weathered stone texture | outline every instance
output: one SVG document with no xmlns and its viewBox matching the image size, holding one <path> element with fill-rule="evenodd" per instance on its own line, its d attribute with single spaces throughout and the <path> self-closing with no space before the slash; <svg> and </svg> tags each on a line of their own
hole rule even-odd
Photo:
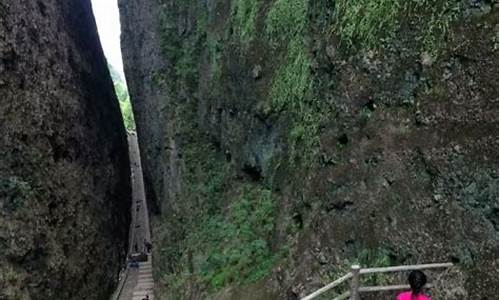
<svg viewBox="0 0 500 300">
<path fill-rule="evenodd" d="M 112 83 L 101 47 L 89 1 L 23 1 L 0 1 L 0 269 L 0 299 L 107 299 L 113 289 L 120 266 L 125 254 L 128 231 L 130 196 L 130 184 L 126 137 Z"/>
<path fill-rule="evenodd" d="M 235 7 L 242 1 L 219 0 L 187 1 L 121 0 L 126 73 L 131 92 L 150 195 L 166 219 L 178 219 L 181 228 L 203 203 L 203 193 L 194 197 L 198 202 L 188 203 L 188 197 L 176 197 L 193 182 L 182 178 L 186 144 L 199 142 L 180 129 L 187 122 L 203 132 L 223 162 L 227 161 L 236 175 L 224 187 L 231 187 L 245 181 L 270 188 L 278 195 L 280 212 L 272 245 L 289 245 L 290 253 L 285 264 L 276 267 L 263 286 L 278 293 L 281 299 L 298 299 L 341 271 L 342 267 L 365 255 L 370 263 L 382 261 L 397 265 L 451 260 L 458 265 L 458 273 L 441 283 L 442 289 L 434 292 L 443 299 L 483 299 L 497 297 L 498 287 L 498 5 L 490 1 L 467 1 L 443 38 L 429 50 L 418 44 L 424 33 L 410 25 L 401 27 L 388 46 L 380 49 L 342 49 L 335 31 L 333 0 L 309 1 L 304 39 L 315 98 L 302 104 L 305 108 L 316 100 L 330 109 L 313 113 L 312 117 L 322 115 L 316 157 L 305 167 L 290 166 L 292 128 L 288 122 L 296 113 L 283 109 L 269 113 L 271 86 L 281 67 L 288 63 L 286 43 L 273 48 L 266 36 L 265 20 L 272 3 L 289 1 L 247 1 L 258 4 L 254 39 L 244 44 L 237 32 Z M 256 299 L 253 289 L 233 286 L 214 299 Z M 205 299 L 208 289 L 193 279 L 183 292 L 187 299 Z M 174 269 L 189 260 L 183 251 L 165 253 Z M 308 131 L 296 142 L 299 146 L 307 137 Z M 431 16 L 417 15 L 414 19 L 425 20 Z M 299 230 L 290 234 L 290 226 Z M 449 287 L 449 296 L 442 293 Z"/>
</svg>

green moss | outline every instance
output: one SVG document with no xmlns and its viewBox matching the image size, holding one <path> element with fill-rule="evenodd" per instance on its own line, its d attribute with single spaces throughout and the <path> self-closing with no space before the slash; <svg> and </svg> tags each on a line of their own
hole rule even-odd
<svg viewBox="0 0 500 300">
<path fill-rule="evenodd" d="M 310 59 L 305 37 L 307 32 L 309 2 L 300 0 L 277 0 L 272 3 L 265 21 L 266 36 L 272 46 L 278 50 L 279 45 L 286 44 L 286 54 L 280 64 L 281 65 L 274 74 L 269 93 L 269 105 L 265 106 L 266 113 L 283 114 L 288 115 L 290 127 L 288 138 L 290 164 L 295 166 L 298 160 L 300 166 L 311 165 L 316 154 L 319 143 L 319 134 L 318 129 L 328 110 L 323 107 L 324 103 L 320 102 L 313 91 L 314 79 L 311 72 Z"/>
<path fill-rule="evenodd" d="M 267 240 L 271 238 L 275 226 L 276 206 L 270 191 L 250 185 L 246 185 L 241 192 L 239 199 L 232 204 L 224 215 L 218 215 L 207 217 L 197 230 L 189 238 L 193 251 L 198 254 L 199 264 L 196 268 L 202 279 L 213 288 L 217 289 L 231 283 L 247 283 L 266 277 L 276 261 Z"/>
<path fill-rule="evenodd" d="M 444 42 L 453 22 L 456 21 L 460 13 L 463 4 L 459 1 L 418 0 L 414 0 L 407 4 L 406 14 L 410 14 L 414 11 L 418 11 L 420 16 L 421 15 L 425 16 L 417 19 L 420 28 L 423 28 L 420 35 L 421 42 L 424 49 L 430 53 L 434 57 L 438 55 L 442 44 Z"/>
<path fill-rule="evenodd" d="M 156 219 L 153 224 L 155 249 L 155 277 L 160 279 L 159 294 L 181 299 L 183 287 L 194 281 L 205 285 L 214 291 L 233 283 L 243 284 L 260 279 L 268 275 L 277 260 L 269 245 L 277 214 L 275 201 L 268 189 L 253 185 L 247 184 L 242 187 L 232 179 L 230 166 L 199 127 L 197 122 L 196 99 L 191 99 L 187 101 L 175 103 L 171 108 L 174 112 L 173 118 L 177 120 L 175 134 L 183 137 L 179 147 L 183 163 L 181 180 L 183 187 L 182 193 L 170 200 L 178 217 L 170 215 L 162 219 Z"/>
<path fill-rule="evenodd" d="M 269 190 L 248 184 L 239 191 L 238 199 L 226 208 L 222 210 L 223 188 L 227 179 L 222 175 L 205 184 L 199 182 L 190 186 L 190 193 L 195 192 L 200 201 L 200 207 L 193 207 L 194 211 L 201 208 L 202 213 L 197 217 L 177 225 L 185 228 L 183 239 L 178 239 L 175 245 L 168 246 L 170 241 L 166 237 L 172 232 L 155 232 L 155 238 L 161 248 L 155 251 L 163 258 L 157 261 L 159 271 L 157 275 L 170 290 L 175 286 L 177 291 L 182 290 L 182 286 L 193 280 L 203 283 L 213 291 L 217 290 L 232 283 L 243 284 L 250 283 L 268 276 L 278 257 L 272 250 L 269 243 L 275 226 L 277 211 L 276 203 Z M 166 228 L 166 224 L 155 224 L 154 228 Z M 166 257 L 176 262 L 172 267 Z M 212 203 L 212 207 L 207 207 L 205 203 Z M 217 176 L 214 171 L 210 176 Z"/>
<path fill-rule="evenodd" d="M 221 46 L 219 41 L 216 36 L 208 35 L 207 38 L 207 44 L 209 53 L 210 67 L 210 71 L 212 82 L 217 83 L 220 81 L 222 75 L 221 56 Z"/>
<path fill-rule="evenodd" d="M 456 1 L 424 0 L 340 0 L 335 2 L 335 20 L 334 29 L 340 39 L 341 46 L 348 49 L 356 46 L 362 49 L 379 48 L 383 46 L 388 46 L 404 24 L 412 31 L 420 29 L 417 38 L 417 42 L 421 42 L 422 46 L 432 53 L 436 52 L 440 42 L 446 34 L 451 24 L 456 18 L 460 9 L 460 3 Z"/>
<path fill-rule="evenodd" d="M 387 267 L 395 264 L 391 259 L 390 252 L 388 248 L 382 246 L 378 248 L 372 249 L 364 249 L 358 253 L 357 257 L 352 264 L 356 264 L 365 267 Z M 389 275 L 381 273 L 383 274 L 375 274 L 363 276 L 363 282 L 367 285 L 387 285 L 391 283 L 391 278 Z"/>
<path fill-rule="evenodd" d="M 342 45 L 350 47 L 357 41 L 365 48 L 372 48 L 379 45 L 382 38 L 389 38 L 393 36 L 398 25 L 398 17 L 401 5 L 399 0 L 341 0 L 335 2 L 336 26 L 340 39 Z"/>
<path fill-rule="evenodd" d="M 191 41 L 186 40 L 181 43 L 181 47 L 180 51 L 176 60 L 175 69 L 176 74 L 180 81 L 187 85 L 196 86 L 198 75 L 199 54 L 199 50 L 195 45 L 191 44 Z"/>
<path fill-rule="evenodd" d="M 307 19 L 308 1 L 300 0 L 275 0 L 273 3 L 268 13 L 265 24 L 266 26 L 265 30 L 268 37 L 273 43 L 291 40 L 302 34 L 307 24 Z"/>
<path fill-rule="evenodd" d="M 289 45 L 288 50 L 288 56 L 285 63 L 282 66 L 277 72 L 272 83 L 270 94 L 273 110 L 278 111 L 288 108 L 292 108 L 295 110 L 302 110 L 302 106 L 305 105 L 304 100 L 310 92 L 312 81 L 310 74 L 310 64 L 307 50 L 303 42 L 298 39 L 293 39 Z"/>
<path fill-rule="evenodd" d="M 307 47 L 299 34 L 289 43 L 286 60 L 282 63 L 282 67 L 278 69 L 274 76 L 269 94 L 270 102 L 270 106 L 268 110 L 272 113 L 286 113 L 290 118 L 290 128 L 288 138 L 290 162 L 295 165 L 298 160 L 302 162 L 301 165 L 311 165 L 316 154 L 319 143 L 319 134 L 318 130 L 322 121 L 325 119 L 329 110 L 325 107 L 325 103 L 320 101 L 315 95 L 313 91 L 313 87 L 314 83 L 310 68 L 310 61 Z"/>
<path fill-rule="evenodd" d="M 246 46 L 252 41 L 255 36 L 256 28 L 256 19 L 259 8 L 259 0 L 236 0 L 234 7 L 234 18 L 235 30 L 239 36 L 241 43 Z"/>
</svg>

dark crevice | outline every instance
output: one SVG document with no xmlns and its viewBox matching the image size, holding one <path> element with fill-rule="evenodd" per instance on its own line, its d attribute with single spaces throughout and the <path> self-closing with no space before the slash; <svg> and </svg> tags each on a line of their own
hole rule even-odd
<svg viewBox="0 0 500 300">
<path fill-rule="evenodd" d="M 343 201 L 339 202 L 332 203 L 328 206 L 327 211 L 329 212 L 333 210 L 340 211 L 346 210 L 350 208 L 354 205 L 354 202 L 350 201 Z"/>
<path fill-rule="evenodd" d="M 347 145 L 349 141 L 348 136 L 345 134 L 343 134 L 337 138 L 338 143 L 341 145 Z"/>
<path fill-rule="evenodd" d="M 263 178 L 262 173 L 259 167 L 258 166 L 254 166 L 247 164 L 245 164 L 242 169 L 243 172 L 248 175 L 251 179 L 255 181 L 259 181 Z"/>
<path fill-rule="evenodd" d="M 294 214 L 292 218 L 294 222 L 294 224 L 299 228 L 297 229 L 302 229 L 303 227 L 303 219 L 302 214 L 297 212 L 297 213 Z"/>
<path fill-rule="evenodd" d="M 362 107 L 364 107 L 371 111 L 371 112 L 375 111 L 376 107 L 376 105 L 373 99 L 371 99 Z"/>
<path fill-rule="evenodd" d="M 52 149 L 53 157 L 54 162 L 57 162 L 66 158 L 70 156 L 69 155 L 68 147 L 59 143 L 56 136 L 51 136 L 48 138 Z"/>
<path fill-rule="evenodd" d="M 38 1 L 37 4 L 40 12 L 43 17 L 46 17 L 46 6 L 42 1 Z"/>
</svg>

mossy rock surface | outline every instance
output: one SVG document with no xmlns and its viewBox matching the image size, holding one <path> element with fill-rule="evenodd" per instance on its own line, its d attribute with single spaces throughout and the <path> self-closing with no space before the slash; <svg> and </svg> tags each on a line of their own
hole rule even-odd
<svg viewBox="0 0 500 300">
<path fill-rule="evenodd" d="M 346 266 L 364 256 L 363 264 L 409 264 L 437 261 L 455 261 L 462 275 L 450 279 L 468 298 L 495 297 L 498 290 L 484 288 L 488 284 L 496 286 L 495 252 L 498 248 L 498 211 L 497 172 L 498 72 L 497 5 L 483 0 L 478 5 L 460 1 L 396 0 L 316 1 L 277 0 L 241 1 L 220 0 L 175 2 L 163 0 L 159 4 L 149 3 L 156 13 L 149 16 L 124 10 L 127 73 L 135 77 L 131 95 L 137 112 L 139 135 L 144 156 L 149 198 L 157 209 L 155 229 L 168 239 L 160 239 L 156 276 L 163 281 L 161 291 L 168 294 L 172 285 L 182 292 L 178 297 L 193 299 L 223 295 L 229 299 L 253 297 L 247 288 L 257 283 L 268 287 L 270 294 L 261 299 L 299 298 L 342 273 Z M 206 261 L 206 254 L 199 250 L 189 251 L 190 236 L 202 233 L 207 216 L 215 216 L 224 223 L 231 219 L 232 209 L 243 198 L 241 186 L 251 186 L 253 190 L 270 192 L 277 209 L 273 211 L 274 226 L 270 233 L 256 232 L 276 258 L 256 281 L 236 280 L 221 280 L 214 286 L 196 272 L 200 261 Z M 230 241 L 210 243 L 199 238 L 199 249 L 222 249 L 231 245 Z M 154 39 L 146 39 L 142 47 L 134 47 L 149 28 L 158 28 Z M 162 78 L 160 85 L 153 83 L 148 74 Z M 139 1 L 121 0 L 137 9 Z M 222 250 L 223 262 L 231 256 Z M 146 57 L 138 53 L 156 53 Z"/>
</svg>

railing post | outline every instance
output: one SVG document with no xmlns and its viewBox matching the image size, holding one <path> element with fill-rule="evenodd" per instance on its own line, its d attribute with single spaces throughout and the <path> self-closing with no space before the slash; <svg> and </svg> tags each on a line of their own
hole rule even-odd
<svg viewBox="0 0 500 300">
<path fill-rule="evenodd" d="M 352 277 L 351 281 L 350 290 L 350 300 L 360 300 L 359 294 L 360 278 L 360 269 L 361 269 L 359 265 L 352 265 L 351 268 Z"/>
</svg>

